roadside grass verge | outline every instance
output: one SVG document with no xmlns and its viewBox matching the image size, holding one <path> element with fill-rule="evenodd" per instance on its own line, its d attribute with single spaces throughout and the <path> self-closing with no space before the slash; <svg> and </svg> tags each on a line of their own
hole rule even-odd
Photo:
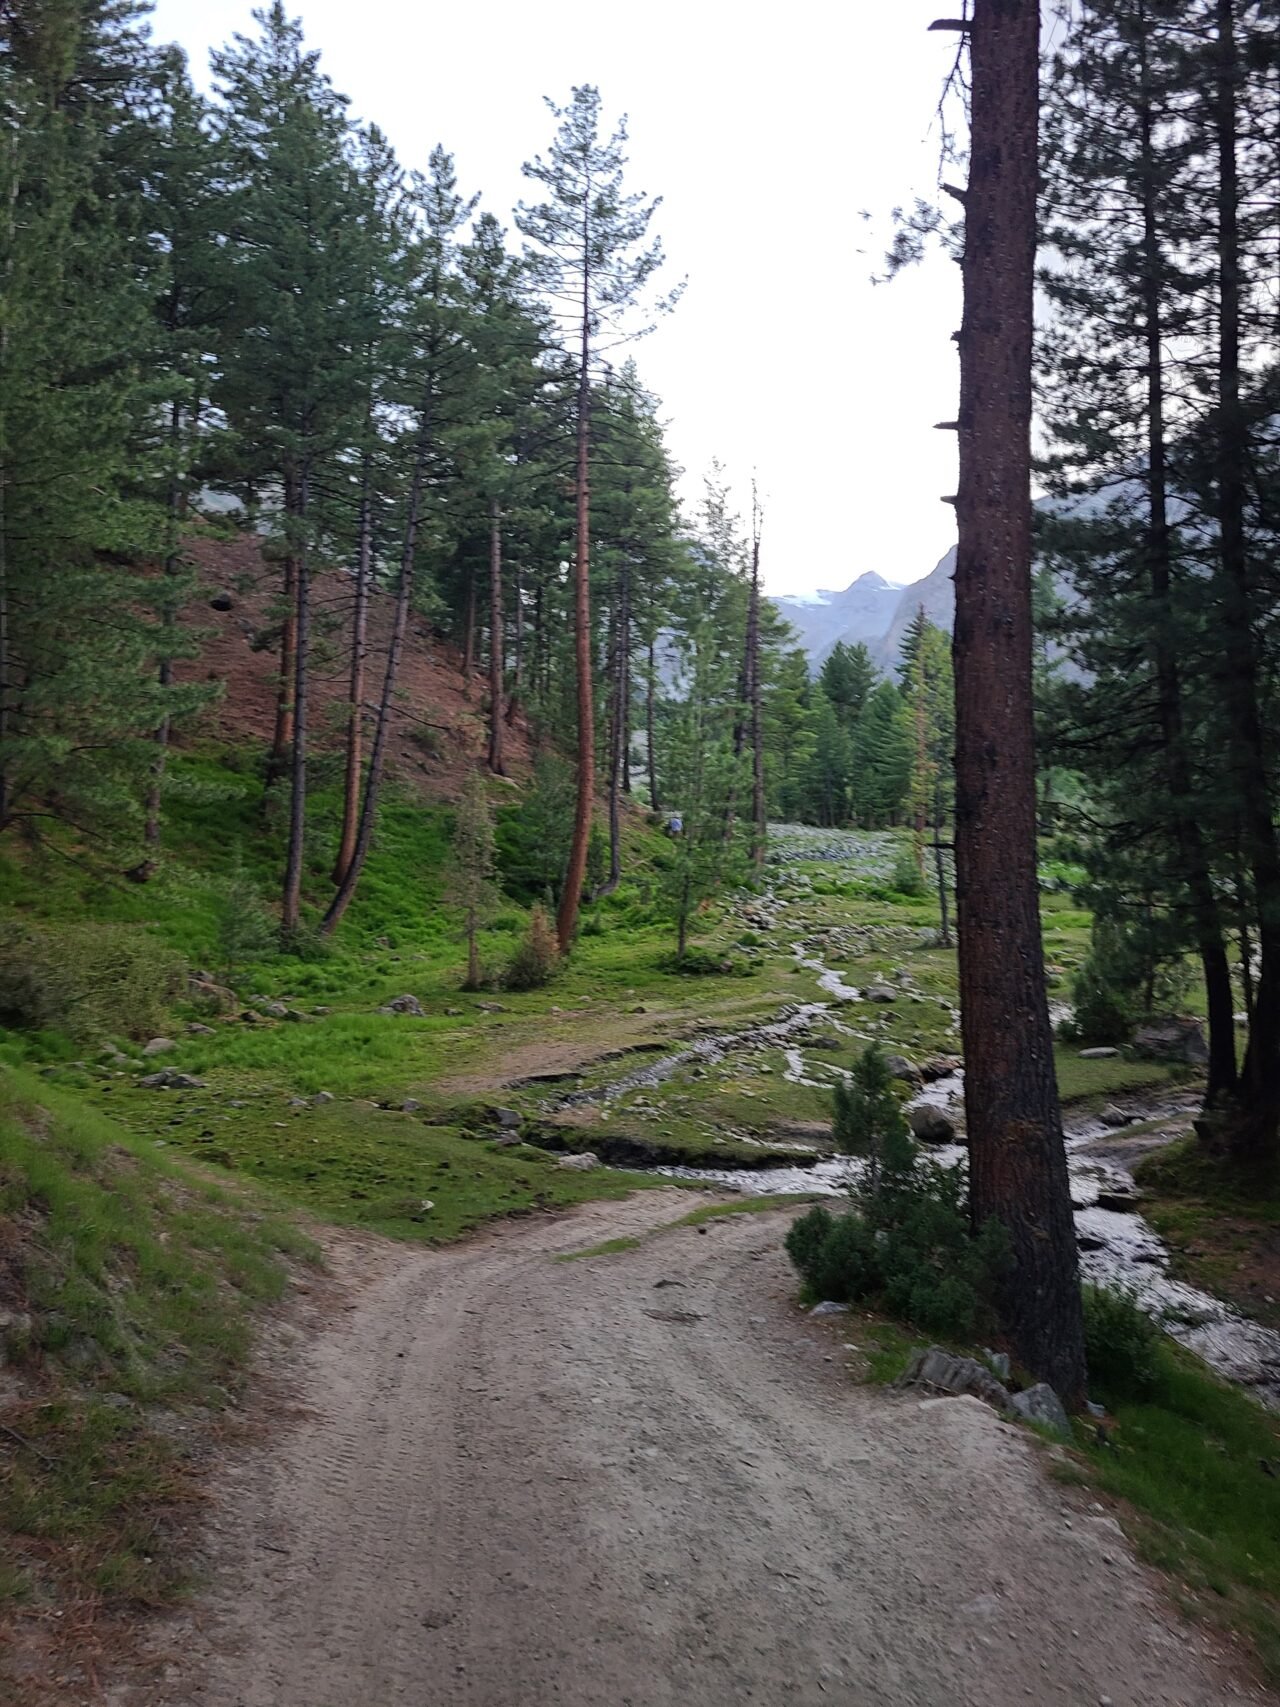
<svg viewBox="0 0 1280 1707">
<path fill-rule="evenodd" d="M 185 1583 L 179 1548 L 172 1542 L 175 1521 L 193 1498 L 199 1433 L 239 1390 L 250 1354 L 254 1311 L 279 1299 L 288 1281 L 287 1260 L 315 1261 L 315 1247 L 292 1226 L 251 1199 L 152 1153 L 106 1118 L 19 1071 L 0 1070 L 0 1304 L 5 1312 L 4 1352 L 11 1369 L 0 1423 L 0 1526 L 8 1557 L 0 1594 L 43 1601 L 58 1593 L 89 1605 L 166 1604 Z M 181 1418 L 204 1419 L 191 1430 Z"/>
<path fill-rule="evenodd" d="M 1244 1313 L 1273 1328 L 1280 1329 L 1280 1174 L 1262 1177 L 1230 1171 L 1220 1159 L 1208 1156 L 1193 1134 L 1142 1160 L 1134 1174 L 1143 1192 L 1143 1213 L 1170 1247 L 1172 1273 L 1231 1302 Z"/>
<path fill-rule="evenodd" d="M 1105 1405 L 1111 1421 L 1101 1436 L 1093 1423 L 1078 1419 L 1071 1446 L 1050 1445 L 1047 1472 L 1060 1484 L 1098 1490 L 1117 1501 L 1117 1515 L 1140 1557 L 1172 1578 L 1174 1597 L 1184 1609 L 1247 1637 L 1270 1684 L 1280 1683 L 1280 1418 L 1217 1376 L 1198 1359 L 1163 1335 L 1155 1345 L 1152 1378 L 1141 1398 L 1111 1392 L 1096 1378 L 1091 1384 L 1092 1396 Z M 837 1320 L 834 1331 L 857 1344 L 862 1379 L 887 1386 L 901 1374 L 913 1352 L 936 1341 L 905 1324 L 856 1308 Z M 955 1350 L 977 1355 L 972 1347 L 951 1346 Z"/>
</svg>

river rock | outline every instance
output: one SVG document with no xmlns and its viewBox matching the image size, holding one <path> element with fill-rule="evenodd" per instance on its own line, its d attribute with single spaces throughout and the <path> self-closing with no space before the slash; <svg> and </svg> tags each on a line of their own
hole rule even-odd
<svg viewBox="0 0 1280 1707">
<path fill-rule="evenodd" d="M 891 1076 L 895 1079 L 915 1085 L 921 1083 L 923 1077 L 921 1069 L 900 1055 L 888 1055 L 886 1059 L 886 1065 Z"/>
<path fill-rule="evenodd" d="M 579 1171 L 588 1171 L 600 1166 L 600 1158 L 594 1153 L 589 1151 L 576 1154 L 562 1156 L 558 1159 L 557 1166 L 563 1169 L 569 1169 Z"/>
<path fill-rule="evenodd" d="M 955 1137 L 955 1124 L 945 1110 L 935 1104 L 925 1103 L 909 1109 L 907 1113 L 908 1123 L 913 1134 L 922 1143 L 947 1143 Z"/>
<path fill-rule="evenodd" d="M 1097 1208 L 1117 1213 L 1138 1213 L 1139 1205 L 1139 1197 L 1136 1192 L 1122 1186 L 1100 1189 L 1094 1202 Z"/>
<path fill-rule="evenodd" d="M 1196 1019 L 1172 1017 L 1140 1028 L 1134 1033 L 1133 1048 L 1136 1053 L 1147 1058 L 1203 1066 L 1209 1059 L 1202 1024 Z"/>
<path fill-rule="evenodd" d="M 409 992 L 392 1000 L 378 1009 L 380 1013 L 406 1015 L 413 1017 L 424 1017 L 424 1011 L 418 998 Z"/>
<path fill-rule="evenodd" d="M 1045 1383 L 1039 1383 L 1012 1396 L 1009 1407 L 1012 1413 L 1024 1420 L 1041 1424 L 1064 1438 L 1071 1438 L 1071 1424 L 1060 1399 L 1052 1387 Z"/>
<path fill-rule="evenodd" d="M 1133 1118 L 1126 1112 L 1113 1105 L 1111 1105 L 1103 1109 L 1099 1117 L 1102 1123 L 1110 1129 L 1121 1129 L 1131 1124 Z"/>
<path fill-rule="evenodd" d="M 951 1075 L 962 1069 L 963 1061 L 961 1057 L 952 1055 L 938 1055 L 922 1063 L 920 1067 L 921 1077 L 928 1083 Z"/>
<path fill-rule="evenodd" d="M 1109 1059 L 1118 1057 L 1120 1053 L 1119 1048 L 1112 1046 L 1096 1046 L 1079 1051 L 1079 1058 L 1088 1060 L 1095 1059 Z"/>
</svg>

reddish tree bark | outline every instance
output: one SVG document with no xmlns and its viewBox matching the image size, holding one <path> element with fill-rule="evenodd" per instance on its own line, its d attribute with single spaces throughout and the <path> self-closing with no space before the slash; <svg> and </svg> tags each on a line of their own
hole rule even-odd
<svg viewBox="0 0 1280 1707">
<path fill-rule="evenodd" d="M 346 745 L 343 819 L 333 877 L 334 884 L 341 884 L 354 857 L 357 838 L 363 762 L 363 727 L 367 645 L 367 621 L 372 559 L 372 503 L 370 462 L 366 459 L 363 475 L 358 528 L 357 567 L 352 626 L 352 648 L 350 664 L 348 720 Z"/>
<path fill-rule="evenodd" d="M 490 562 L 489 729 L 488 766 L 494 775 L 505 775 L 503 744 L 503 692 L 505 669 L 505 632 L 503 586 L 501 514 L 496 498 L 490 504 Z"/>
<path fill-rule="evenodd" d="M 584 259 L 589 256 L 590 210 L 583 213 L 583 278 L 581 300 L 582 322 L 577 420 L 576 493 L 576 529 L 574 575 L 574 622 L 577 701 L 577 786 L 574 825 L 567 871 L 557 916 L 557 936 L 561 952 L 567 952 L 575 934 L 588 857 L 594 802 L 595 772 L 595 744 L 589 579 L 590 537 L 589 435 L 590 427 L 590 270 Z"/>
<path fill-rule="evenodd" d="M 972 92 L 971 172 L 966 204 L 959 438 L 960 462 L 954 651 L 956 686 L 956 847 L 960 979 L 972 1209 L 976 1223 L 996 1218 L 1008 1232 L 1012 1264 L 1000 1297 L 1001 1317 L 1019 1362 L 1053 1384 L 1069 1408 L 1083 1404 L 1086 1378 L 1077 1258 L 1045 985 L 1036 870 L 1035 768 L 1033 746 L 1030 462 L 1031 376 L 1037 179 L 1039 7 L 1035 0 L 976 0 L 970 32 Z"/>
</svg>

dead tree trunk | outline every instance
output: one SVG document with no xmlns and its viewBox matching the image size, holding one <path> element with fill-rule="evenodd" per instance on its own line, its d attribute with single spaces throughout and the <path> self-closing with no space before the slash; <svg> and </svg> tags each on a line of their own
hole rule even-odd
<svg viewBox="0 0 1280 1707">
<path fill-rule="evenodd" d="M 1054 1385 L 1068 1407 L 1079 1408 L 1086 1392 L 1077 1256 L 1047 1003 L 1036 872 L 1036 803 L 1033 741 L 1030 459 L 1031 375 L 1037 179 L 1039 7 L 1036 0 L 976 0 L 970 29 L 972 105 L 971 170 L 966 202 L 959 432 L 958 545 L 954 642 L 956 689 L 956 847 L 959 956 L 972 1211 L 976 1225 L 995 1218 L 1007 1231 L 1013 1262 L 1000 1296 L 1001 1317 L 1019 1362 Z"/>
</svg>

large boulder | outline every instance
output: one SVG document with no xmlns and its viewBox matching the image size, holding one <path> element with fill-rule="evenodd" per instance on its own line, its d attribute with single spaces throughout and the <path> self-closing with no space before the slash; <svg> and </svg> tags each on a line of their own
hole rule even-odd
<svg viewBox="0 0 1280 1707">
<path fill-rule="evenodd" d="M 577 1154 L 565 1155 L 558 1159 L 557 1166 L 561 1168 L 579 1171 L 588 1171 L 600 1165 L 599 1157 L 590 1151 Z"/>
<path fill-rule="evenodd" d="M 937 1393 L 956 1395 L 970 1394 L 1006 1412 L 1010 1405 L 1010 1395 L 1007 1389 L 986 1366 L 974 1359 L 953 1354 L 940 1347 L 934 1346 L 916 1353 L 896 1383 L 900 1387 L 923 1387 Z"/>
<path fill-rule="evenodd" d="M 1069 1439 L 1072 1432 L 1068 1416 L 1058 1394 L 1046 1383 L 1039 1383 L 1012 1396 L 1009 1407 L 1010 1411 L 1022 1420 L 1034 1422 L 1046 1427 L 1059 1436 Z"/>
<path fill-rule="evenodd" d="M 914 1085 L 919 1085 L 922 1081 L 921 1069 L 904 1057 L 896 1054 L 886 1056 L 886 1065 L 891 1076 L 895 1079 Z"/>
<path fill-rule="evenodd" d="M 953 1140 L 956 1134 L 955 1124 L 944 1109 L 935 1104 L 923 1103 L 907 1110 L 908 1123 L 913 1134 L 919 1141 L 926 1143 L 947 1143 Z"/>
<path fill-rule="evenodd" d="M 873 984 L 867 988 L 865 995 L 867 1000 L 873 1003 L 886 1004 L 895 1003 L 898 999 L 898 991 L 886 984 Z"/>
<path fill-rule="evenodd" d="M 1199 1066 L 1207 1065 L 1208 1053 L 1203 1028 L 1200 1022 L 1194 1018 L 1170 1017 L 1139 1028 L 1132 1039 L 1135 1053 L 1145 1058 Z"/>
</svg>

